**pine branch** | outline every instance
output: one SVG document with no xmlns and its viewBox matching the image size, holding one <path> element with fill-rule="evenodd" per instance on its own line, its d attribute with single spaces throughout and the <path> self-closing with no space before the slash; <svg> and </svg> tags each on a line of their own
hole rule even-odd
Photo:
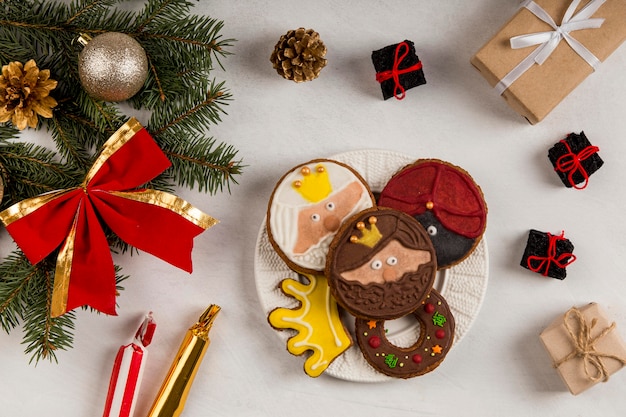
<svg viewBox="0 0 626 417">
<path fill-rule="evenodd" d="M 5 332 L 9 333 L 11 329 L 16 328 L 23 319 L 24 311 L 28 305 L 27 289 L 34 275 L 31 273 L 22 273 L 30 268 L 30 264 L 21 253 L 14 252 L 8 256 L 0 266 L 0 325 Z"/>
<path fill-rule="evenodd" d="M 179 17 L 188 15 L 191 5 L 191 3 L 185 0 L 155 0 L 147 3 L 143 11 L 140 12 L 136 18 L 136 22 L 133 31 L 137 33 L 151 30 L 154 25 L 165 24 L 165 25 L 174 23 Z"/>
<path fill-rule="evenodd" d="M 13 252 L 0 266 L 0 323 L 4 330 L 8 332 L 22 321 L 24 333 L 23 343 L 27 345 L 25 353 L 32 355 L 30 361 L 37 362 L 42 359 L 48 359 L 56 362 L 56 350 L 69 348 L 73 341 L 73 322 L 75 315 L 71 312 L 58 318 L 51 318 L 49 314 L 53 284 L 52 268 L 46 266 L 47 260 L 42 261 L 42 265 L 32 266 L 20 252 Z"/>
<path fill-rule="evenodd" d="M 221 65 L 219 58 L 228 55 L 226 48 L 232 45 L 234 39 L 221 39 L 220 32 L 223 28 L 223 21 L 202 16 L 188 16 L 157 24 L 152 27 L 153 31 L 140 33 L 137 38 L 144 46 L 147 52 L 157 60 L 165 62 L 173 58 L 177 60 L 170 63 L 179 69 L 187 70 L 191 69 L 195 70 L 210 71 L 213 67 L 213 58 Z"/>
<path fill-rule="evenodd" d="M 57 363 L 56 350 L 69 348 L 73 341 L 73 335 L 75 314 L 71 312 L 55 319 L 50 316 L 52 293 L 54 282 L 53 274 L 50 268 L 42 268 L 35 266 L 33 279 L 37 282 L 39 287 L 38 291 L 31 292 L 29 308 L 25 309 L 24 318 L 24 337 L 23 344 L 27 345 L 24 353 L 32 354 L 31 361 L 37 362 L 42 359 L 48 359 Z"/>
<path fill-rule="evenodd" d="M 54 161 L 56 154 L 48 149 L 29 143 L 10 143 L 0 147 L 0 164 L 3 168 L 3 176 L 6 186 L 4 191 L 7 196 L 3 201 L 2 208 L 6 208 L 10 203 L 18 201 L 61 188 L 65 188 L 76 185 L 77 174 L 65 166 Z"/>
<path fill-rule="evenodd" d="M 107 15 L 109 11 L 109 7 L 116 3 L 119 0 L 78 0 L 70 3 L 68 7 L 68 11 L 70 15 L 64 23 L 65 26 L 76 25 L 80 25 L 81 21 L 96 19 L 100 20 Z"/>
<path fill-rule="evenodd" d="M 213 194 L 226 188 L 230 193 L 230 183 L 237 183 L 236 176 L 240 174 L 243 167 L 241 160 L 236 160 L 237 152 L 232 146 L 223 143 L 217 144 L 214 138 L 207 138 L 200 134 L 190 133 L 186 141 L 182 142 L 165 134 L 161 138 L 161 146 L 172 163 L 171 174 L 177 181 L 178 185 L 196 189 Z"/>
<path fill-rule="evenodd" d="M 168 102 L 154 109 L 150 122 L 151 132 L 157 137 L 166 132 L 171 132 L 173 133 L 182 131 L 186 132 L 193 131 L 201 132 L 205 131 L 209 123 L 215 124 L 221 121 L 221 115 L 227 113 L 223 110 L 223 106 L 227 105 L 232 96 L 228 91 L 223 90 L 224 83 L 219 83 L 211 82 L 207 90 L 201 90 L 189 91 L 187 95 L 176 102 Z M 200 95 L 202 91 L 207 91 L 205 96 Z"/>
<path fill-rule="evenodd" d="M 43 359 L 57 362 L 56 352 L 60 350 L 66 350 L 72 347 L 75 316 L 75 312 L 69 312 L 60 317 L 54 318 L 50 317 L 51 300 L 53 288 L 54 254 L 50 256 L 37 265 L 32 266 L 20 251 L 11 253 L 0 265 L 0 325 L 4 331 L 9 332 L 23 322 L 24 337 L 23 343 L 27 345 L 24 353 L 31 354 L 30 362 L 38 362 Z M 129 277 L 122 275 L 119 266 L 115 266 L 116 280 L 116 290 L 123 290 L 120 284 Z"/>
</svg>

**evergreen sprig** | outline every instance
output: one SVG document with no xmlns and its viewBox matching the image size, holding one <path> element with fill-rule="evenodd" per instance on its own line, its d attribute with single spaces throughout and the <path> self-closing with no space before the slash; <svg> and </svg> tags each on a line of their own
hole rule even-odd
<svg viewBox="0 0 626 417">
<path fill-rule="evenodd" d="M 58 86 L 50 93 L 58 102 L 51 119 L 40 119 L 40 129 L 47 131 L 54 143 L 54 151 L 30 142 L 9 123 L 0 126 L 0 176 L 5 186 L 0 211 L 20 201 L 46 192 L 80 185 L 104 142 L 128 118 L 118 105 L 94 99 L 82 89 L 78 72 L 79 38 L 114 31 L 127 34 L 139 42 L 145 50 L 149 65 L 148 77 L 139 93 L 127 101 L 130 106 L 150 113 L 150 120 L 146 127 L 172 162 L 172 167 L 145 186 L 169 192 L 177 185 L 211 194 L 229 190 L 244 167 L 234 147 L 209 135 L 210 128 L 221 121 L 231 96 L 224 82 L 215 80 L 214 71 L 216 64 L 223 69 L 221 60 L 229 55 L 228 49 L 235 40 L 222 38 L 223 22 L 211 17 L 192 15 L 192 2 L 184 0 L 148 0 L 140 11 L 121 10 L 116 6 L 125 0 L 74 0 L 70 1 L 32 0 L 0 0 L 0 65 L 34 59 L 40 69 L 49 69 Z M 42 359 L 57 360 L 56 352 L 72 347 L 75 315 L 72 311 L 58 318 L 50 318 L 50 302 L 54 277 L 56 254 L 52 254 L 36 265 L 31 265 L 18 248 L 0 263 L 0 326 L 6 333 L 22 325 L 27 354 L 36 362 Z M 136 251 L 104 227 L 112 251 L 123 253 Z M 126 279 L 116 265 L 116 282 Z"/>
</svg>

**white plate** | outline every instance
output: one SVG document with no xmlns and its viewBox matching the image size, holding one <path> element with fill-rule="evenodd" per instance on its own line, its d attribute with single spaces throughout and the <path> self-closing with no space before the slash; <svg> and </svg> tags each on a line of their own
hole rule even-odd
<svg viewBox="0 0 626 417">
<path fill-rule="evenodd" d="M 488 280 L 488 250 L 484 235 L 475 251 L 461 263 L 451 268 L 438 272 L 434 286 L 447 301 L 454 315 L 456 324 L 454 345 L 458 344 L 470 328 L 479 311 L 485 296 Z M 298 275 L 287 266 L 273 249 L 268 239 L 264 220 L 259 231 L 255 251 L 255 279 L 259 298 L 266 318 L 273 309 L 280 307 L 293 309 L 298 307 L 298 301 L 284 294 L 279 287 L 280 282 L 286 278 L 298 279 Z M 390 151 L 372 150 L 362 150 L 338 154 L 329 158 L 349 165 L 361 174 L 374 192 L 381 191 L 393 174 L 404 166 L 416 160 L 416 158 Z M 365 360 L 356 343 L 331 363 L 324 373 L 340 379 L 358 382 L 378 382 L 394 379 L 374 370 Z M 403 318 L 385 322 L 388 329 L 387 337 L 393 343 L 399 346 L 411 346 L 419 332 L 419 323 Z M 284 343 L 296 333 L 288 330 L 276 332 Z M 346 327 L 352 331 L 354 327 L 354 318 L 346 314 L 342 319 Z M 284 345 L 276 351 L 283 355 L 285 351 Z"/>
</svg>

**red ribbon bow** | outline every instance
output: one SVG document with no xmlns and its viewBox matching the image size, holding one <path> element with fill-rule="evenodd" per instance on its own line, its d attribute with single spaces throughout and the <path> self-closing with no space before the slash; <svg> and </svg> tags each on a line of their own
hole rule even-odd
<svg viewBox="0 0 626 417">
<path fill-rule="evenodd" d="M 564 144 L 568 152 L 557 159 L 555 166 L 555 171 L 559 172 L 568 173 L 568 180 L 571 186 L 577 189 L 584 189 L 588 184 L 589 176 L 581 163 L 583 161 L 590 157 L 599 151 L 598 146 L 588 146 L 586 147 L 578 153 L 574 153 L 571 149 L 569 145 L 565 140 L 559 141 Z M 584 180 L 583 186 L 577 186 L 572 178 L 577 171 L 583 176 Z"/>
<path fill-rule="evenodd" d="M 400 75 L 416 71 L 422 68 L 422 63 L 419 61 L 410 67 L 399 70 L 399 66 L 400 64 L 408 54 L 410 49 L 407 42 L 400 42 L 395 49 L 395 54 L 393 66 L 391 70 L 381 71 L 376 74 L 376 80 L 380 83 L 393 78 L 395 84 L 394 91 L 394 97 L 399 100 L 402 100 L 406 95 L 404 87 L 400 83 L 399 77 Z M 401 48 L 404 47 L 405 51 L 399 56 Z"/>
<path fill-rule="evenodd" d="M 0 219 L 30 262 L 35 265 L 61 246 L 57 259 L 52 299 L 51 316 L 56 317 L 79 306 L 88 305 L 104 313 L 115 315 L 115 269 L 108 242 L 100 222 L 104 223 L 125 242 L 188 272 L 192 271 L 191 253 L 194 237 L 218 222 L 172 194 L 154 190 L 135 188 L 153 179 L 170 166 L 170 162 L 146 130 L 133 118 L 126 123 L 106 142 L 100 155 L 79 187 L 56 191 L 21 201 L 0 213 Z"/>
<path fill-rule="evenodd" d="M 563 253 L 557 257 L 556 254 L 556 241 L 565 240 L 563 231 L 560 235 L 556 236 L 547 233 L 548 243 L 547 256 L 544 257 L 540 256 L 529 256 L 527 260 L 528 267 L 531 271 L 539 273 L 543 269 L 542 275 L 547 276 L 551 263 L 553 263 L 560 268 L 564 268 L 574 262 L 577 258 L 571 253 Z M 535 267 L 531 264 L 536 261 L 540 262 Z M 568 258 L 572 259 L 567 260 Z"/>
</svg>

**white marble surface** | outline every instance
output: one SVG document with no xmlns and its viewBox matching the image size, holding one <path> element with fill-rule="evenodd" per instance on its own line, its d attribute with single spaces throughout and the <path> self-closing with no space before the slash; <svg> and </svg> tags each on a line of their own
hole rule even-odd
<svg viewBox="0 0 626 417">
<path fill-rule="evenodd" d="M 546 324 L 570 307 L 593 301 L 601 303 L 626 337 L 626 225 L 623 221 L 626 193 L 623 185 L 626 126 L 623 109 L 626 98 L 626 47 L 622 47 L 540 124 L 532 127 L 510 110 L 471 66 L 468 59 L 516 10 L 518 0 L 433 1 L 199 1 L 194 12 L 225 20 L 224 36 L 238 39 L 217 78 L 226 81 L 235 98 L 221 124 L 210 128 L 213 135 L 236 146 L 248 167 L 231 193 L 209 196 L 182 189 L 179 194 L 222 222 L 196 239 L 193 275 L 188 275 L 146 254 L 114 257 L 130 277 L 119 299 L 118 318 L 79 311 L 76 324 L 74 349 L 58 353 L 59 364 L 28 365 L 20 329 L 0 336 L 2 416 L 51 416 L 80 417 L 101 415 L 113 359 L 120 344 L 126 342 L 144 313 L 152 309 L 158 322 L 135 415 L 145 416 L 186 330 L 210 302 L 223 307 L 212 331 L 212 343 L 189 396 L 183 416 L 311 416 L 324 415 L 401 416 L 426 415 L 449 416 L 617 416 L 626 412 L 626 371 L 614 375 L 610 381 L 573 398 L 555 373 L 537 335 Z M 311 379 L 302 372 L 303 359 L 289 355 L 263 315 L 254 284 L 253 267 L 255 241 L 273 185 L 285 170 L 307 160 L 352 150 L 381 148 L 421 157 L 436 157 L 460 165 L 470 172 L 483 189 L 488 203 L 489 283 L 483 306 L 470 331 L 435 372 L 416 379 L 374 383 L 353 383 L 326 376 Z M 317 29 L 328 48 L 328 65 L 317 80 L 301 85 L 281 79 L 272 68 L 268 58 L 280 34 L 301 26 Z M 371 51 L 407 39 L 414 41 L 429 84 L 408 91 L 404 101 L 382 100 L 370 59 Z M 583 130 L 599 149 L 605 165 L 592 176 L 586 190 L 566 189 L 551 168 L 546 151 L 566 134 Z M 530 227 L 558 234 L 563 229 L 574 244 L 577 261 L 570 266 L 565 281 L 544 278 L 518 266 Z M 0 256 L 14 248 L 5 231 L 0 231 Z"/>
</svg>

